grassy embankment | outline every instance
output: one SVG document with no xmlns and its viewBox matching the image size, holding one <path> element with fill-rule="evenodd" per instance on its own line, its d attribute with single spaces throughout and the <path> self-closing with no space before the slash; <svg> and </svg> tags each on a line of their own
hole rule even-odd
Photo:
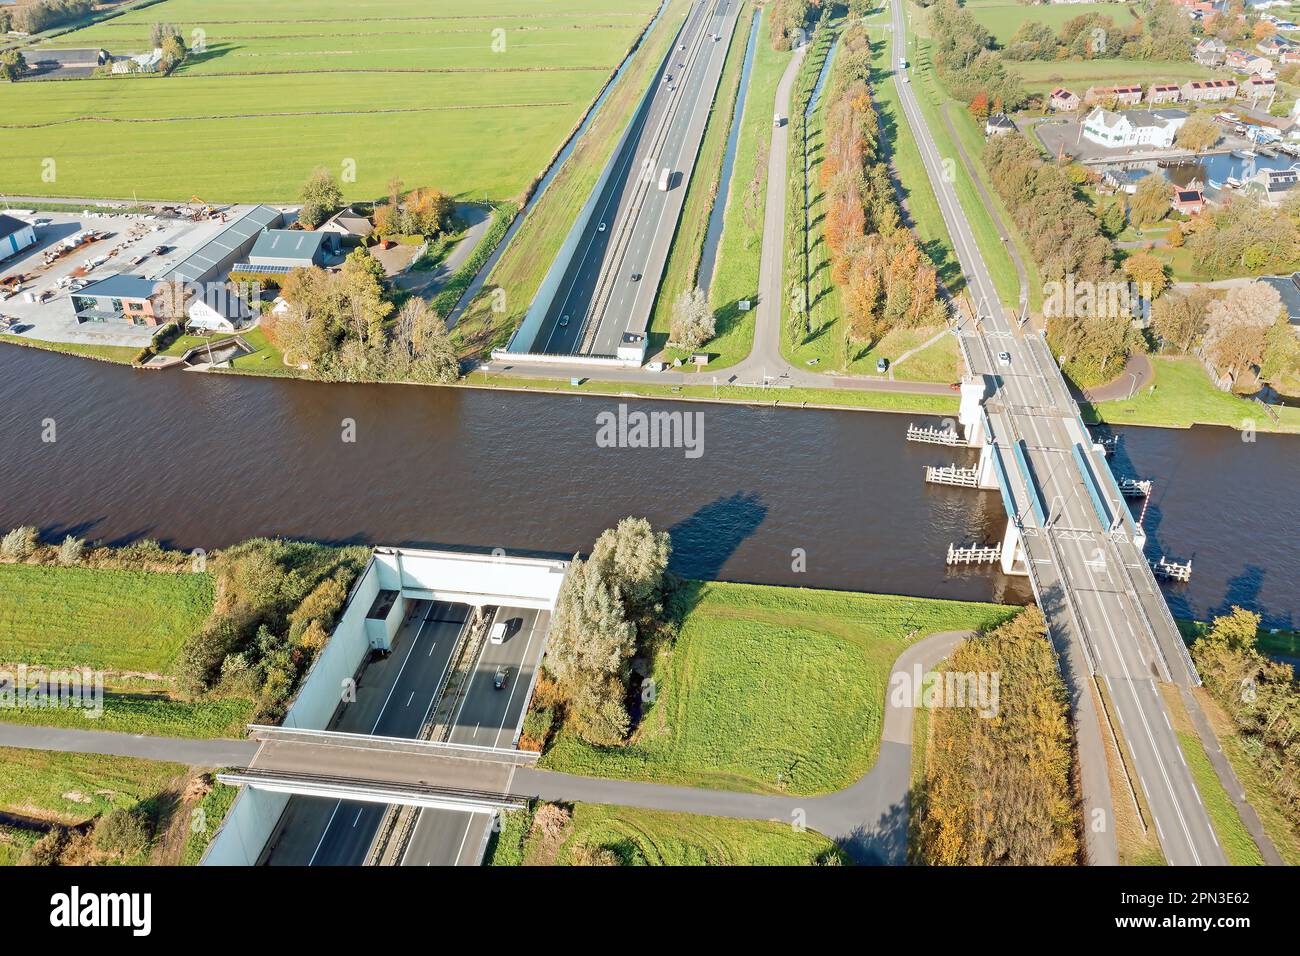
<svg viewBox="0 0 1300 956">
<path fill-rule="evenodd" d="M 1170 685 L 1162 685 L 1162 690 L 1178 742 L 1219 843 L 1225 854 L 1229 865 L 1264 865 L 1262 855 L 1248 832 L 1227 792 L 1223 788 L 1188 714 L 1177 688 Z"/>
<path fill-rule="evenodd" d="M 541 764 L 565 772 L 754 792 L 811 794 L 829 792 L 848 786 L 872 768 L 878 748 L 888 674 L 899 653 L 915 640 L 937 631 L 981 629 L 1011 617 L 1016 609 L 997 605 L 724 583 L 693 583 L 689 610 L 675 644 L 654 661 L 655 697 L 626 747 L 601 751 L 562 731 Z"/>
<path fill-rule="evenodd" d="M 109 862 L 196 865 L 232 804 L 236 789 L 204 779 L 188 768 L 173 763 L 112 756 L 0 748 L 0 812 L 10 815 L 17 822 L 0 824 L 0 866 L 19 864 L 25 850 L 34 845 L 51 826 L 70 827 L 82 840 L 66 863 Z M 85 838 L 95 818 L 114 810 L 130 810 L 149 820 L 154 833 L 140 853 L 121 858 L 97 854 L 92 840 Z"/>
<path fill-rule="evenodd" d="M 1196 358 L 1152 357 L 1155 374 L 1153 383 L 1130 399 L 1116 400 L 1082 405 L 1084 421 L 1186 428 L 1198 424 L 1223 425 L 1240 429 L 1247 427 L 1260 431 L 1300 432 L 1300 408 L 1275 407 L 1280 422 L 1276 424 L 1257 402 L 1216 389 Z"/>
<path fill-rule="evenodd" d="M 952 171 L 953 183 L 963 214 L 970 224 L 980 253 L 990 272 L 999 297 L 1004 305 L 1014 306 L 1019 301 L 1019 282 L 1013 261 L 997 230 L 981 195 L 943 119 L 942 106 L 948 104 L 948 114 L 999 213 L 1015 241 L 1029 276 L 1031 307 L 1035 307 L 1034 296 L 1041 295 L 1041 285 L 1033 270 L 1033 264 L 1019 241 L 1015 227 L 987 180 L 979 159 L 982 148 L 982 130 L 976 130 L 964 104 L 952 100 L 942 88 L 931 60 L 926 12 L 910 3 L 907 16 L 909 79 L 938 153 Z M 978 141 L 974 142 L 962 133 L 964 123 L 969 125 Z"/>
<path fill-rule="evenodd" d="M 798 832 L 788 825 L 774 822 L 751 821 L 613 806 L 578 804 L 574 806 L 566 829 L 549 840 L 532 827 L 533 817 L 531 809 L 506 813 L 502 828 L 488 852 L 488 866 L 571 865 L 576 850 L 610 851 L 613 862 L 626 866 L 800 866 L 845 861 L 841 851 L 827 839 L 812 831 Z"/>
<path fill-rule="evenodd" d="M 249 700 L 220 697 L 193 701 L 174 698 L 169 670 L 184 641 L 202 627 L 213 607 L 212 581 L 208 574 L 0 564 L 0 663 L 44 669 L 81 669 L 103 672 L 104 688 L 103 712 L 98 717 L 81 708 L 0 708 L 0 721 L 33 725 L 197 737 L 239 734 L 252 709 Z"/>
<path fill-rule="evenodd" d="M 690 357 L 687 350 L 666 348 L 671 329 L 673 305 L 681 293 L 700 284 L 699 269 L 708 224 L 715 202 L 726 198 L 720 197 L 722 164 L 734 117 L 745 53 L 751 31 L 752 17 L 761 17 L 761 9 L 750 5 L 743 9 L 733 33 L 697 161 L 690 177 L 682 211 L 673 240 L 663 278 L 657 291 L 650 322 L 650 341 L 647 354 L 654 357 L 664 350 L 666 360 Z M 711 343 L 706 348 L 711 352 L 714 347 Z M 761 36 L 756 39 L 756 45 L 762 42 Z M 719 367 L 716 361 L 709 367 Z"/>
<path fill-rule="evenodd" d="M 469 305 L 452 334 L 463 355 L 481 355 L 506 344 L 524 316 L 578 214 L 587 201 L 653 75 L 675 37 L 689 7 L 689 0 L 671 0 L 656 28 L 649 33 L 575 147 L 518 230 L 492 270 L 481 294 Z M 504 310 L 494 310 L 498 289 L 504 293 Z"/>
<path fill-rule="evenodd" d="M 348 0 L 283 0 L 270 9 L 255 0 L 168 0 L 58 37 L 57 46 L 106 48 L 118 54 L 146 48 L 153 21 L 175 22 L 188 42 L 202 29 L 207 44 L 168 78 L 160 75 L 4 85 L 0 90 L 0 116 L 6 117 L 6 161 L 0 169 L 0 191 L 14 194 L 188 199 L 194 193 L 213 201 L 290 201 L 313 166 L 323 165 L 342 177 L 347 199 L 374 199 L 396 173 L 410 185 L 431 184 L 463 199 L 506 199 L 522 193 L 591 101 L 656 7 L 654 0 L 628 0 L 613 9 L 601 0 L 497 0 L 475 12 L 491 18 L 467 36 L 457 0 L 393 0 L 381 9 L 360 9 Z M 58 157 L 58 181 L 45 183 L 39 174 L 42 157 Z M 168 155 L 167 163 L 139 163 L 140 155 Z"/>
<path fill-rule="evenodd" d="M 737 143 L 736 158 L 723 218 L 723 227 L 716 258 L 715 272 L 709 290 L 710 303 L 715 312 L 717 335 L 707 346 L 713 357 L 708 370 L 727 368 L 745 358 L 752 349 L 755 326 L 755 311 L 740 311 L 739 302 L 757 303 L 765 202 L 767 191 L 767 164 L 771 141 L 777 87 L 792 53 L 772 50 L 769 21 L 766 14 L 758 36 Z M 756 197 L 747 203 L 747 196 Z"/>
<path fill-rule="evenodd" d="M 1121 28 L 1129 25 L 1134 21 L 1126 7 L 1112 3 L 1074 3 L 1070 4 L 1029 6 L 1005 0 L 968 0 L 964 5 L 977 21 L 992 33 L 999 45 L 1005 45 L 1024 22 L 1030 21 L 1047 25 L 1056 33 L 1069 20 L 1082 15 L 1099 14 L 1111 17 Z"/>
</svg>

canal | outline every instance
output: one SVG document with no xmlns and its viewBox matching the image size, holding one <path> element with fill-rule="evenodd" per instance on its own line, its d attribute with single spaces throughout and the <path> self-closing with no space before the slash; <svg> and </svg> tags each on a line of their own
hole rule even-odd
<svg viewBox="0 0 1300 956">
<path fill-rule="evenodd" d="M 643 515 L 674 536 L 674 569 L 694 577 L 968 599 L 1026 602 L 1027 584 L 986 570 L 949 573 L 943 563 L 948 544 L 998 541 L 1005 521 L 997 494 L 924 486 L 923 465 L 966 461 L 967 452 L 905 442 L 906 415 L 632 401 L 631 409 L 700 413 L 704 451 L 693 459 L 682 449 L 598 448 L 597 413 L 617 408 L 618 399 L 392 385 L 338 385 L 179 371 L 148 372 L 15 347 L 0 347 L 0 529 L 34 523 L 51 539 L 69 533 L 113 543 L 149 536 L 176 547 L 214 549 L 252 536 L 275 535 L 341 542 L 478 547 L 565 554 L 588 550 L 599 532 L 627 514 Z M 1157 552 L 1195 562 L 1192 582 L 1169 591 L 1175 614 L 1204 616 L 1238 602 L 1257 608 L 1277 627 L 1300 618 L 1300 500 L 1290 483 L 1300 471 L 1300 438 L 1264 436 L 1246 444 L 1230 429 L 1163 430 L 1121 429 L 1120 463 L 1125 471 L 1157 482 L 1147 522 Z"/>
</svg>

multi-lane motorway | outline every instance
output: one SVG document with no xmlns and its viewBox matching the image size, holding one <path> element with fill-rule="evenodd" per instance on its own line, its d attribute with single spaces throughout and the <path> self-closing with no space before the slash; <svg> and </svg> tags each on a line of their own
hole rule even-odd
<svg viewBox="0 0 1300 956">
<path fill-rule="evenodd" d="M 394 641 L 394 652 L 387 658 L 370 665 L 363 674 L 356 701 L 347 705 L 332 730 L 388 737 L 416 737 L 432 713 L 454 651 L 462 637 L 471 610 L 466 605 L 418 601 Z M 502 608 L 496 619 L 514 622 L 503 644 L 484 643 L 451 721 L 450 742 L 509 748 L 526 705 L 527 693 L 540 659 L 550 615 L 546 612 Z M 295 796 L 290 799 L 265 861 L 273 865 L 359 865 L 364 862 L 388 808 L 381 804 Z M 491 816 L 439 810 L 422 810 L 403 861 L 409 865 L 475 863 Z M 495 687 L 496 672 L 501 668 L 510 669 L 504 688 Z"/>
<path fill-rule="evenodd" d="M 645 331 L 672 239 L 741 5 L 738 0 L 696 0 L 658 75 L 649 100 L 635 118 L 620 150 L 610 159 L 609 175 L 595 202 L 595 213 L 568 262 L 554 265 L 565 270 L 531 351 L 561 354 L 615 355 L 625 331 Z M 664 170 L 669 170 L 666 190 L 659 187 Z"/>
<path fill-rule="evenodd" d="M 1031 475 L 1010 482 L 1035 591 L 1048 620 L 1073 689 L 1085 799 L 1085 831 L 1092 863 L 1115 862 L 1115 840 L 1105 754 L 1091 684 L 1094 673 L 1107 691 L 1119 736 L 1124 739 L 1165 855 L 1172 864 L 1221 864 L 1226 861 L 1187 767 L 1158 683 L 1194 681 L 1193 670 L 1116 491 L 1104 480 L 1107 464 L 1095 453 L 1049 350 L 1036 333 L 1026 332 L 1006 316 L 971 229 L 910 84 L 902 81 L 906 31 L 903 4 L 894 0 L 893 13 L 895 83 L 907 120 L 912 127 L 980 320 L 961 337 L 973 374 L 981 376 L 990 392 L 985 404 L 993 440 L 1012 475 L 1018 442 Z M 1095 505 L 1073 450 L 1077 444 L 1100 489 L 1100 503 Z M 1030 496 L 1040 494 L 1041 520 Z M 1098 507 L 1116 520 L 1104 522 Z"/>
</svg>

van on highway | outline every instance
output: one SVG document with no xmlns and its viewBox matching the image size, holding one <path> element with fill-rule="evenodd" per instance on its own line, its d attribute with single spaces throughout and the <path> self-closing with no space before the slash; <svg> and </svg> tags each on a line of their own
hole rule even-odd
<svg viewBox="0 0 1300 956">
<path fill-rule="evenodd" d="M 670 187 L 672 175 L 672 169 L 665 167 L 661 172 L 658 183 L 658 189 L 661 191 L 668 191 Z"/>
<path fill-rule="evenodd" d="M 500 621 L 493 624 L 489 636 L 489 643 L 496 645 L 503 644 L 508 630 L 508 625 L 506 621 Z"/>
</svg>

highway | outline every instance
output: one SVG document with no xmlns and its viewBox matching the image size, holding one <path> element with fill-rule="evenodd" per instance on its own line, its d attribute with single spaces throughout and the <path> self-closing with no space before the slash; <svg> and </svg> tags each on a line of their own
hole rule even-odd
<svg viewBox="0 0 1300 956">
<path fill-rule="evenodd" d="M 1115 731 L 1124 740 L 1166 858 L 1175 865 L 1220 865 L 1226 862 L 1173 731 L 1159 682 L 1195 683 L 1195 673 L 1144 556 L 1131 516 L 1109 478 L 1108 465 L 1093 449 L 1050 351 L 1039 335 L 1007 317 L 953 186 L 944 176 L 943 162 L 910 83 L 900 82 L 906 35 L 903 4 L 893 3 L 894 79 L 906 118 L 912 128 L 979 317 L 961 331 L 961 343 L 973 375 L 984 378 L 989 429 L 1010 481 L 1035 593 L 1048 620 L 1074 700 L 1085 806 L 1085 832 L 1091 863 L 1116 863 L 1113 813 L 1104 752 L 1091 685 L 1094 674 L 1106 689 L 1116 722 Z M 1096 503 L 1074 454 L 1077 445 L 1097 486 Z M 1016 456 L 1020 442 L 1028 476 Z M 1127 793 L 1115 793 L 1114 800 L 1129 799 Z"/>
<path fill-rule="evenodd" d="M 449 743 L 506 748 L 513 746 L 515 732 L 522 720 L 534 674 L 539 664 L 550 617 L 549 612 L 504 610 L 497 615 L 497 621 L 518 621 L 501 645 L 485 644 L 455 718 Z M 489 813 L 465 813 L 446 810 L 422 809 L 419 814 L 402 860 L 402 865 L 475 865 L 493 815 Z M 494 677 L 499 667 L 510 667 L 507 685 L 499 690 L 495 688 Z"/>
<path fill-rule="evenodd" d="M 331 730 L 394 737 L 415 737 L 433 707 L 435 695 L 469 615 L 468 606 L 418 601 L 394 640 L 394 652 L 387 658 L 370 664 L 363 674 L 356 701 L 347 704 Z M 361 863 L 383 816 L 383 805 L 293 796 L 285 810 L 279 836 L 266 859 L 271 865 L 347 865 Z"/>
<path fill-rule="evenodd" d="M 693 5 L 673 47 L 654 78 L 652 96 L 635 118 L 621 148 L 610 158 L 609 175 L 598 196 L 592 222 L 569 259 L 531 351 L 558 354 L 615 355 L 626 331 L 645 331 L 667 257 L 741 4 L 736 0 L 701 0 Z M 664 169 L 671 170 L 667 190 L 658 188 Z"/>
</svg>

